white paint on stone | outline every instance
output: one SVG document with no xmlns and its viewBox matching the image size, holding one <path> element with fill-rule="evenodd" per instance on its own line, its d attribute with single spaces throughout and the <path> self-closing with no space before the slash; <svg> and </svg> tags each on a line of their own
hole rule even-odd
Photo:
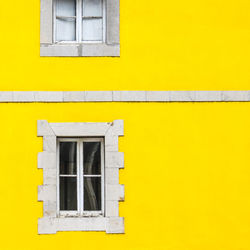
<svg viewBox="0 0 250 250">
<path fill-rule="evenodd" d="M 112 131 L 114 135 L 123 136 L 124 134 L 124 121 L 122 120 L 115 120 L 112 124 Z"/>
<path fill-rule="evenodd" d="M 56 185 L 57 183 L 57 175 L 56 175 L 57 173 L 56 168 L 43 168 L 43 185 Z"/>
<path fill-rule="evenodd" d="M 107 222 L 107 233 L 124 233 L 124 218 L 120 217 L 110 217 L 110 218 Z"/>
<path fill-rule="evenodd" d="M 54 135 L 50 136 L 43 136 L 43 151 L 52 152 L 56 152 L 56 136 Z"/>
<path fill-rule="evenodd" d="M 123 168 L 124 166 L 124 153 L 122 152 L 108 152 L 110 151 L 106 152 L 105 163 L 106 168 Z"/>
<path fill-rule="evenodd" d="M 118 143 L 118 136 L 114 135 L 106 134 L 105 139 L 105 151 L 108 152 L 117 152 L 119 150 Z"/>
<path fill-rule="evenodd" d="M 103 136 L 109 128 L 111 126 L 107 123 L 50 123 L 51 128 L 54 132 L 56 136 L 64 137 L 71 136 Z"/>
<path fill-rule="evenodd" d="M 0 102 L 13 102 L 13 91 L 0 91 Z"/>
<path fill-rule="evenodd" d="M 112 100 L 112 91 L 85 91 L 85 100 L 88 102 L 111 102 Z"/>
<path fill-rule="evenodd" d="M 13 94 L 13 102 L 34 102 L 35 100 L 34 96 L 34 92 L 32 91 L 14 91 Z"/>
<path fill-rule="evenodd" d="M 109 201 L 124 201 L 124 185 L 119 185 L 121 184 L 116 185 L 112 185 L 108 184 L 106 186 L 106 191 L 105 189 L 106 194 L 104 195 L 106 195 L 106 199 Z"/>
<path fill-rule="evenodd" d="M 80 218 L 57 218 L 57 231 L 104 231 L 106 230 L 106 226 L 107 218 L 103 217 L 85 217 Z"/>
<path fill-rule="evenodd" d="M 55 102 L 59 103 L 64 102 L 250 102 L 250 91 L 64 91 L 66 92 L 60 91 L 0 91 L 0 103 L 19 102 L 45 102 L 51 103 Z"/>
<path fill-rule="evenodd" d="M 53 217 L 42 217 L 44 218 L 39 218 L 38 221 L 38 234 L 55 234 L 57 231 L 57 224 L 55 222 L 55 218 Z"/>
<path fill-rule="evenodd" d="M 51 152 L 43 151 L 44 152 L 39 152 L 38 155 L 38 168 L 41 169 L 45 169 L 45 168 L 49 169 L 53 168 L 51 169 L 56 169 L 56 154 L 55 152 Z"/>
<path fill-rule="evenodd" d="M 56 201 L 56 185 L 41 185 L 39 186 L 38 187 L 38 201 Z"/>
<path fill-rule="evenodd" d="M 46 217 L 56 217 L 56 202 L 54 201 L 44 201 L 43 204 L 43 216 Z"/>
<path fill-rule="evenodd" d="M 186 102 L 195 101 L 195 91 L 170 91 L 170 101 L 175 102 Z"/>
<path fill-rule="evenodd" d="M 221 91 L 195 91 L 195 101 L 198 102 L 217 102 L 222 100 L 222 95 Z"/>
<path fill-rule="evenodd" d="M 53 0 L 40 0 L 40 43 L 48 44 L 52 44 L 53 40 L 53 15 L 52 11 L 53 7 Z"/>
<path fill-rule="evenodd" d="M 119 57 L 120 55 L 120 46 L 117 44 L 113 45 L 105 44 L 73 44 L 69 45 L 61 44 L 54 44 L 50 45 L 46 44 L 41 44 L 40 49 L 40 56 L 45 57 Z"/>
<path fill-rule="evenodd" d="M 120 45 L 118 44 L 82 44 L 81 47 L 81 53 L 77 56 L 88 57 L 119 57 L 120 55 Z"/>
<path fill-rule="evenodd" d="M 250 91 L 222 91 L 222 98 L 221 96 L 222 101 L 249 101 L 250 99 Z"/>
<path fill-rule="evenodd" d="M 118 185 L 119 183 L 119 168 L 107 168 L 105 164 L 105 184 Z"/>
<path fill-rule="evenodd" d="M 146 101 L 146 91 L 113 91 L 113 101 L 124 102 L 122 101 L 135 102 L 141 102 Z"/>
<path fill-rule="evenodd" d="M 61 91 L 36 91 L 38 92 L 34 92 L 35 100 L 37 102 L 63 102 L 63 92 Z"/>
<path fill-rule="evenodd" d="M 107 44 L 119 44 L 120 42 L 120 1 L 118 0 L 105 0 L 108 2 L 106 3 L 107 9 L 107 19 L 106 17 L 107 23 Z"/>
<path fill-rule="evenodd" d="M 38 136 L 43 136 L 43 152 L 38 153 L 38 168 L 43 168 L 43 185 L 38 186 L 38 200 L 44 202 L 43 207 L 43 218 L 39 219 L 38 224 L 38 234 L 53 234 L 59 231 L 105 231 L 108 233 L 124 233 L 124 227 L 123 218 L 119 218 L 119 206 L 118 201 L 124 201 L 124 185 L 119 185 L 119 168 L 123 168 L 124 160 L 123 153 L 118 152 L 118 137 L 124 134 L 123 121 L 121 120 L 116 120 L 112 122 L 104 123 L 49 123 L 45 120 L 37 121 Z M 57 201 L 56 192 L 57 188 L 56 151 L 56 137 L 59 136 L 71 137 L 76 136 L 100 136 L 104 137 L 107 145 L 105 143 L 105 154 L 107 154 L 107 161 L 109 166 L 105 167 L 105 183 L 106 189 L 105 210 L 105 216 L 96 217 L 76 217 L 72 218 L 60 217 L 57 216 Z"/>
<path fill-rule="evenodd" d="M 170 100 L 170 91 L 146 91 L 146 98 L 148 102 L 169 102 Z"/>
<path fill-rule="evenodd" d="M 46 120 L 38 120 L 37 123 L 37 136 L 55 136 L 54 132 L 53 131 Z"/>
<path fill-rule="evenodd" d="M 63 98 L 64 102 L 84 102 L 85 100 L 85 91 L 67 91 L 63 92 L 64 97 Z"/>
<path fill-rule="evenodd" d="M 118 201 L 107 201 L 106 204 L 106 216 L 109 217 L 119 217 L 119 205 Z"/>
<path fill-rule="evenodd" d="M 77 45 L 57 45 L 53 44 L 51 45 L 41 44 L 40 49 L 40 56 L 43 57 L 76 57 L 78 56 L 78 52 L 79 50 Z"/>
</svg>

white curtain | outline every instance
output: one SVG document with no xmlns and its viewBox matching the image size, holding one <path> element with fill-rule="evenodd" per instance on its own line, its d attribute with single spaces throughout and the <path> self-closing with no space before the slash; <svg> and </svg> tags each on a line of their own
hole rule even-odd
<svg viewBox="0 0 250 250">
<path fill-rule="evenodd" d="M 75 41 L 76 39 L 76 0 L 56 0 L 56 40 L 59 41 Z"/>
<path fill-rule="evenodd" d="M 81 16 L 77 16 L 76 11 L 76 0 L 56 0 L 56 41 L 76 41 L 76 22 L 77 18 L 82 24 L 81 31 L 80 30 L 81 37 L 81 41 L 103 41 L 103 7 L 102 0 L 81 0 L 82 7 L 82 11 Z"/>
</svg>

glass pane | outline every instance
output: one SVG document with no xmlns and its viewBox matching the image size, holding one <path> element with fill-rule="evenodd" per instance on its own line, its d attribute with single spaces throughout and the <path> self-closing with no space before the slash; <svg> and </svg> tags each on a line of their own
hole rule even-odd
<svg viewBox="0 0 250 250">
<path fill-rule="evenodd" d="M 103 38 L 102 37 L 103 30 L 102 29 L 103 24 L 102 23 L 102 19 L 83 19 L 82 24 L 82 40 L 85 41 L 102 41 Z"/>
<path fill-rule="evenodd" d="M 99 142 L 85 142 L 83 143 L 84 159 L 84 174 L 86 175 L 101 174 L 101 143 Z"/>
<path fill-rule="evenodd" d="M 96 211 L 101 210 L 101 177 L 84 177 L 84 210 L 87 211 Z"/>
<path fill-rule="evenodd" d="M 77 172 L 77 162 L 76 157 L 77 143 L 75 142 L 60 142 L 60 174 L 66 174 L 75 175 Z"/>
<path fill-rule="evenodd" d="M 60 210 L 77 210 L 77 192 L 76 177 L 60 177 Z"/>
<path fill-rule="evenodd" d="M 57 0 L 56 3 L 56 15 L 59 16 L 65 16 L 69 17 L 76 16 L 76 0 Z"/>
<path fill-rule="evenodd" d="M 56 41 L 75 41 L 76 39 L 76 33 L 75 28 L 76 30 L 76 25 L 75 18 L 57 18 L 56 23 Z"/>
<path fill-rule="evenodd" d="M 89 17 L 93 16 L 98 17 L 102 16 L 102 0 L 83 0 L 83 16 L 85 17 Z"/>
</svg>

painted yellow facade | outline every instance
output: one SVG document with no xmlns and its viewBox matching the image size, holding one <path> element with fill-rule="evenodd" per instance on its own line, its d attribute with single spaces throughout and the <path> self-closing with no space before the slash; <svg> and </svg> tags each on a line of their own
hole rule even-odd
<svg viewBox="0 0 250 250">
<path fill-rule="evenodd" d="M 249 64 L 250 50 L 249 44 L 250 40 L 249 26 L 250 22 L 250 4 L 248 0 L 229 1 L 221 0 L 162 1 L 153 2 L 138 0 L 121 1 L 120 11 L 121 21 L 121 58 L 39 58 L 39 39 L 39 0 L 15 1 L 14 2 L 2 1 L 0 11 L 0 23 L 1 37 L 0 41 L 1 63 L 0 76 L 1 90 L 118 90 L 248 90 L 250 78 Z"/>
<path fill-rule="evenodd" d="M 77 249 L 132 250 L 250 250 L 250 116 L 250 103 L 55 103 L 0 103 L 1 122 L 0 157 L 1 172 L 0 179 L 0 218 L 1 250 L 36 250 L 48 249 L 73 250 Z M 245 0 L 233 1 L 159 1 L 155 2 L 135 1 L 121 1 L 121 58 L 39 58 L 39 1 L 27 0 L 25 1 L 3 1 L 0 8 L 1 51 L 0 90 L 146 90 L 249 90 L 250 73 L 249 69 L 250 47 L 250 2 Z M 125 217 L 125 234 L 113 235 L 102 232 L 60 232 L 54 235 L 37 235 L 37 219 L 42 216 L 42 203 L 37 201 L 37 186 L 42 184 L 42 170 L 37 170 L 37 153 L 42 151 L 42 138 L 37 138 L 37 120 L 47 120 L 51 122 L 103 122 L 112 121 L 117 119 L 124 120 L 125 136 L 119 139 L 119 150 L 125 153 L 125 169 L 120 171 L 120 183 L 125 185 L 125 202 L 120 204 L 120 216 Z"/>
<path fill-rule="evenodd" d="M 249 197 L 250 183 L 250 166 L 249 149 L 250 145 L 249 118 L 250 103 L 202 103 L 198 104 L 170 103 L 143 103 L 133 104 L 129 103 L 103 104 L 86 103 L 82 104 L 1 104 L 1 130 L 0 153 L 1 171 L 0 184 L 1 196 L 0 217 L 1 249 L 78 249 L 84 248 L 99 249 L 171 249 L 186 250 L 215 249 L 221 250 L 250 249 L 249 235 L 250 231 L 250 201 Z M 37 170 L 37 152 L 42 151 L 42 139 L 36 137 L 36 120 L 43 119 L 59 122 L 106 121 L 123 118 L 125 122 L 125 136 L 120 139 L 120 151 L 125 152 L 125 169 L 120 171 L 120 183 L 125 183 L 125 202 L 120 204 L 120 216 L 125 216 L 125 234 L 117 235 L 108 235 L 103 232 L 60 232 L 55 235 L 37 235 L 37 218 L 42 216 L 42 203 L 37 203 L 37 185 L 42 185 L 42 170 Z"/>
</svg>

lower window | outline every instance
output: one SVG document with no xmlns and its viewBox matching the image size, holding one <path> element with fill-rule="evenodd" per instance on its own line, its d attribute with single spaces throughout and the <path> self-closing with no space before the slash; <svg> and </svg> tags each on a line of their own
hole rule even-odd
<svg viewBox="0 0 250 250">
<path fill-rule="evenodd" d="M 59 216 L 100 216 L 104 215 L 104 151 L 103 138 L 59 138 L 58 141 L 58 183 L 57 197 L 59 202 L 57 202 L 58 206 L 57 212 Z"/>
<path fill-rule="evenodd" d="M 43 185 L 38 185 L 38 201 L 43 201 L 43 217 L 38 219 L 38 234 L 54 234 L 60 231 L 104 231 L 109 234 L 112 233 L 124 233 L 124 218 L 119 216 L 119 201 L 124 201 L 124 185 L 119 184 L 119 169 L 124 167 L 124 156 L 122 152 L 119 152 L 118 143 L 118 138 L 124 134 L 122 120 L 116 120 L 112 122 L 102 122 L 98 123 L 90 122 L 54 123 L 50 123 L 45 120 L 38 120 L 38 136 L 43 136 L 43 152 L 38 152 L 38 168 L 43 170 Z"/>
</svg>

